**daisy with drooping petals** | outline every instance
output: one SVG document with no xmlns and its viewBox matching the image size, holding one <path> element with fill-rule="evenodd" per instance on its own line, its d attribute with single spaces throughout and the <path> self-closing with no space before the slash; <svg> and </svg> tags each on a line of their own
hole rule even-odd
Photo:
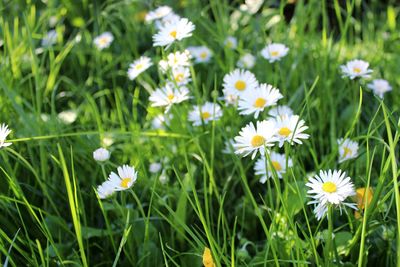
<svg viewBox="0 0 400 267">
<path fill-rule="evenodd" d="M 149 101 L 152 102 L 152 107 L 166 107 L 166 111 L 165 112 L 167 113 L 173 104 L 176 104 L 184 101 L 188 99 L 189 99 L 189 91 L 187 87 L 181 87 L 177 88 L 172 84 L 167 84 L 166 86 L 160 89 L 156 89 L 150 96 Z"/>
<path fill-rule="evenodd" d="M 262 121 L 257 121 L 256 128 L 252 122 L 242 128 L 238 136 L 235 137 L 235 142 L 234 146 L 236 150 L 235 153 L 240 154 L 244 157 L 252 153 L 251 157 L 253 160 L 259 150 L 261 155 L 265 155 L 265 147 L 272 147 L 277 140 L 275 136 L 276 130 L 274 121 L 270 120 L 266 120 Z"/>
<path fill-rule="evenodd" d="M 340 163 L 347 160 L 355 158 L 358 156 L 358 147 L 359 149 L 358 143 L 350 140 L 351 139 L 345 139 L 341 138 L 337 140 L 337 142 L 339 146 L 339 163 Z"/>
<path fill-rule="evenodd" d="M 273 177 L 273 172 L 272 168 L 274 169 L 276 173 L 279 178 L 282 178 L 282 174 L 286 173 L 286 157 L 284 154 L 280 154 L 275 152 L 271 152 L 269 156 L 270 157 L 271 165 L 267 160 L 264 155 L 258 159 L 255 164 L 254 169 L 256 175 L 261 175 L 259 182 L 264 184 L 268 178 Z M 292 159 L 288 157 L 288 161 L 287 166 L 292 168 L 293 164 Z"/>
<path fill-rule="evenodd" d="M 254 74 L 247 70 L 235 69 L 235 70 L 225 75 L 223 79 L 223 85 L 224 95 L 236 95 L 240 97 L 245 91 L 254 89 L 258 86 L 258 82 Z"/>
<path fill-rule="evenodd" d="M 206 102 L 204 105 L 200 106 L 195 106 L 189 114 L 188 116 L 188 120 L 192 122 L 194 127 L 195 126 L 199 126 L 203 124 L 202 123 L 206 124 L 211 121 L 216 120 L 218 120 L 221 116 L 222 118 L 222 111 L 219 105 L 211 102 Z"/>
<path fill-rule="evenodd" d="M 109 47 L 113 41 L 114 40 L 114 36 L 109 32 L 105 32 L 95 38 L 93 41 L 94 45 L 100 50 L 102 50 Z"/>
<path fill-rule="evenodd" d="M 318 220 L 322 218 L 326 212 L 329 205 L 333 205 L 341 207 L 343 205 L 356 209 L 356 203 L 348 203 L 344 202 L 347 198 L 356 194 L 353 183 L 351 181 L 350 177 L 347 176 L 346 173 L 339 170 L 331 170 L 325 171 L 321 170 L 319 174 L 309 178 L 309 180 L 306 186 L 312 188 L 307 192 L 313 200 L 307 204 L 315 204 L 316 206 L 314 212 Z"/>
<path fill-rule="evenodd" d="M 285 56 L 286 56 L 289 50 L 290 49 L 283 44 L 277 43 L 273 43 L 268 45 L 261 50 L 261 55 L 271 63 L 278 61 Z"/>
<path fill-rule="evenodd" d="M 370 76 L 369 74 L 373 72 L 372 70 L 367 67 L 369 67 L 369 63 L 365 61 L 356 59 L 348 62 L 344 65 L 340 66 L 342 73 L 342 77 L 348 77 L 353 80 L 353 79 L 358 78 L 369 78 Z"/>
<path fill-rule="evenodd" d="M 104 199 L 112 195 L 115 191 L 115 189 L 113 183 L 107 180 L 97 187 L 97 193 L 100 199 Z"/>
<path fill-rule="evenodd" d="M 287 117 L 293 115 L 293 111 L 290 107 L 285 105 L 280 105 L 282 106 L 277 106 L 270 109 L 268 113 L 268 115 L 274 118 L 280 117 L 282 118 Z"/>
<path fill-rule="evenodd" d="M 309 128 L 305 124 L 304 120 L 300 120 L 299 115 L 293 115 L 285 117 L 279 117 L 275 118 L 277 131 L 276 136 L 278 139 L 279 147 L 282 147 L 284 142 L 288 142 L 292 145 L 295 143 L 302 144 L 301 139 L 308 139 L 310 135 L 302 133 Z"/>
<path fill-rule="evenodd" d="M 190 46 L 192 47 L 188 47 L 187 49 L 194 58 L 194 62 L 197 63 L 204 63 L 209 62 L 212 56 L 212 52 L 211 51 L 208 47 L 204 46 Z"/>
<path fill-rule="evenodd" d="M 256 62 L 256 58 L 251 54 L 249 53 L 245 53 L 245 54 L 241 56 L 237 63 L 237 66 L 240 68 L 250 69 L 253 68 Z"/>
<path fill-rule="evenodd" d="M 182 40 L 183 39 L 192 36 L 192 32 L 195 30 L 195 25 L 186 18 L 182 18 L 178 21 L 173 23 L 166 23 L 165 25 L 161 26 L 159 32 L 154 35 L 153 38 L 154 46 L 170 46 L 173 42 Z"/>
<path fill-rule="evenodd" d="M 4 124 L 4 123 L 0 125 L 0 148 L 4 147 L 8 147 L 9 146 L 13 144 L 11 143 L 6 141 L 7 136 L 11 133 L 11 131 L 8 127 L 8 125 Z"/>
<path fill-rule="evenodd" d="M 387 80 L 381 79 L 375 79 L 370 83 L 366 86 L 373 91 L 373 93 L 382 99 L 385 93 L 391 91 L 392 89 L 392 88 Z"/>
<path fill-rule="evenodd" d="M 261 112 L 267 107 L 275 105 L 279 99 L 283 98 L 278 89 L 272 87 L 272 85 L 266 84 L 260 84 L 260 86 L 255 89 L 251 90 L 247 90 L 239 100 L 238 108 L 240 112 L 240 114 L 244 115 L 248 115 L 254 113 L 254 118 L 258 118 L 260 112 Z"/>
<path fill-rule="evenodd" d="M 150 22 L 152 21 L 161 19 L 166 16 L 172 12 L 172 8 L 168 6 L 160 6 L 154 10 L 147 13 L 145 19 L 146 22 Z"/>
<path fill-rule="evenodd" d="M 172 68 L 172 79 L 173 83 L 175 83 L 179 86 L 185 85 L 189 83 L 191 81 L 190 77 L 191 73 L 190 74 L 190 69 L 186 67 L 175 67 L 177 68 Z"/>
<path fill-rule="evenodd" d="M 118 176 L 116 173 L 112 172 L 109 176 L 108 180 L 112 185 L 113 186 L 115 191 L 120 191 L 128 189 L 133 186 L 137 179 L 137 173 L 138 173 L 133 166 L 124 165 L 117 168 L 118 174 Z"/>
<path fill-rule="evenodd" d="M 151 66 L 152 66 L 152 63 L 150 58 L 145 56 L 142 56 L 129 65 L 129 68 L 127 73 L 130 80 L 133 80 L 139 75 Z"/>
<path fill-rule="evenodd" d="M 229 49 L 236 49 L 237 47 L 237 40 L 236 38 L 232 36 L 228 36 L 225 40 L 224 43 L 225 47 L 227 47 Z"/>
</svg>

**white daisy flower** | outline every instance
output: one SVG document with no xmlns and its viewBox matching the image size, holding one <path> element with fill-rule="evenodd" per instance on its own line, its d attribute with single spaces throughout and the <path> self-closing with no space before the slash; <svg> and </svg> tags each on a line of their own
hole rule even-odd
<svg viewBox="0 0 400 267">
<path fill-rule="evenodd" d="M 93 156 L 94 160 L 101 162 L 107 161 L 110 157 L 111 152 L 104 148 L 99 148 L 93 152 Z"/>
<path fill-rule="evenodd" d="M 11 132 L 11 130 L 7 127 L 9 126 L 4 123 L 0 125 L 0 148 L 4 147 L 8 147 L 9 146 L 13 144 L 5 141 L 7 137 Z"/>
<path fill-rule="evenodd" d="M 309 182 L 305 185 L 311 188 L 307 193 L 314 199 L 307 204 L 316 204 L 314 211 L 319 221 L 327 211 L 327 205 L 335 205 L 341 207 L 343 205 L 356 209 L 356 203 L 344 203 L 345 199 L 356 194 L 354 186 L 350 178 L 346 174 L 340 170 L 331 170 L 325 171 L 321 170 L 319 174 L 309 178 Z"/>
<path fill-rule="evenodd" d="M 181 17 L 173 12 L 170 12 L 170 13 L 159 20 L 156 20 L 155 23 L 155 27 L 158 31 L 159 30 L 164 26 L 167 24 L 171 24 L 176 23 L 181 19 Z"/>
<path fill-rule="evenodd" d="M 166 111 L 165 112 L 167 113 L 173 104 L 176 104 L 184 101 L 188 99 L 189 99 L 189 92 L 188 88 L 183 86 L 178 88 L 175 87 L 171 84 L 166 84 L 166 86 L 160 89 L 156 89 L 150 96 L 149 101 L 152 102 L 152 107 L 166 107 Z"/>
<path fill-rule="evenodd" d="M 308 128 L 305 124 L 304 120 L 300 120 L 299 115 L 292 115 L 287 117 L 276 117 L 275 122 L 276 120 L 276 127 L 277 129 L 276 136 L 278 139 L 279 147 L 282 147 L 284 142 L 289 142 L 292 146 L 294 143 L 301 144 L 303 142 L 299 139 L 308 139 L 310 135 L 303 133 Z"/>
<path fill-rule="evenodd" d="M 165 126 L 169 126 L 171 119 L 172 121 L 173 115 L 174 114 L 159 114 L 153 118 L 151 122 L 152 129 L 165 129 Z"/>
<path fill-rule="evenodd" d="M 150 164 L 149 167 L 149 172 L 152 173 L 157 173 L 161 170 L 162 166 L 163 165 L 159 162 L 154 162 Z"/>
<path fill-rule="evenodd" d="M 253 55 L 249 53 L 245 53 L 245 54 L 241 56 L 237 63 L 237 66 L 240 68 L 251 69 L 255 66 L 256 60 L 256 59 Z"/>
<path fill-rule="evenodd" d="M 152 66 L 152 63 L 150 58 L 145 56 L 142 56 L 129 65 L 129 67 L 127 73 L 130 80 L 133 80 L 139 75 L 146 70 L 151 66 Z"/>
<path fill-rule="evenodd" d="M 111 182 L 107 180 L 97 187 L 97 193 L 100 199 L 104 199 L 112 195 L 115 191 L 114 184 Z"/>
<path fill-rule="evenodd" d="M 274 118 L 279 117 L 283 118 L 286 117 L 293 115 L 293 111 L 290 107 L 285 105 L 280 105 L 282 106 L 277 106 L 270 109 L 268 113 L 268 115 Z"/>
<path fill-rule="evenodd" d="M 160 6 L 154 10 L 150 11 L 146 14 L 145 21 L 148 22 L 152 22 L 152 21 L 161 19 L 166 16 L 172 12 L 172 8 L 168 6 Z"/>
<path fill-rule="evenodd" d="M 230 49 L 236 49 L 237 47 L 238 42 L 236 37 L 230 36 L 229 36 L 225 39 L 224 44 L 224 46 Z"/>
<path fill-rule="evenodd" d="M 273 177 L 273 172 L 272 168 L 274 169 L 276 173 L 279 178 L 282 178 L 282 174 L 286 174 L 286 157 L 284 154 L 280 154 L 275 152 L 271 152 L 269 155 L 271 163 L 271 165 L 266 159 L 264 155 L 257 160 L 254 167 L 255 175 L 261 175 L 260 179 L 260 183 L 265 183 L 268 178 Z M 292 167 L 293 163 L 291 158 L 288 158 L 288 162 L 287 163 L 288 167 Z M 266 165 L 268 166 L 266 169 Z"/>
<path fill-rule="evenodd" d="M 177 51 L 178 52 L 168 54 L 167 59 L 168 66 L 172 68 L 179 67 L 188 67 L 191 65 L 190 58 L 191 60 L 191 55 L 189 50 L 184 50 L 183 52 Z"/>
<path fill-rule="evenodd" d="M 265 147 L 272 147 L 277 140 L 275 136 L 276 131 L 275 122 L 271 120 L 265 120 L 263 121 L 257 121 L 257 128 L 251 121 L 249 124 L 242 128 L 238 136 L 235 137 L 235 142 L 234 146 L 236 150 L 235 153 L 240 154 L 244 157 L 252 153 L 251 157 L 253 160 L 259 150 L 261 155 L 265 154 Z"/>
<path fill-rule="evenodd" d="M 214 120 L 218 120 L 221 116 L 222 118 L 222 111 L 219 105 L 211 102 L 206 102 L 204 105 L 200 106 L 194 106 L 192 110 L 192 111 L 189 112 L 188 119 L 190 121 L 193 123 L 193 126 L 200 126 L 204 121 L 204 124 L 209 124 L 207 123 Z"/>
<path fill-rule="evenodd" d="M 108 180 L 112 185 L 113 186 L 115 191 L 120 191 L 125 190 L 133 186 L 137 179 L 137 172 L 133 166 L 124 165 L 117 168 L 118 174 L 118 176 L 116 173 L 112 172 L 109 176 Z"/>
<path fill-rule="evenodd" d="M 272 85 L 266 84 L 260 84 L 260 86 L 255 89 L 246 91 L 239 100 L 238 109 L 242 115 L 248 115 L 254 113 L 254 118 L 258 118 L 259 114 L 267 107 L 275 105 L 279 99 L 283 98 L 282 94 L 280 93 L 278 89 L 272 87 Z"/>
<path fill-rule="evenodd" d="M 371 69 L 368 69 L 369 65 L 369 63 L 365 61 L 356 59 L 350 61 L 345 64 L 347 65 L 341 65 L 340 67 L 343 74 L 342 77 L 349 77 L 350 79 L 361 78 L 369 78 L 370 76 L 369 74 L 373 72 Z"/>
<path fill-rule="evenodd" d="M 173 83 L 178 85 L 179 86 L 185 85 L 189 83 L 191 81 L 190 77 L 191 73 L 190 74 L 190 69 L 186 67 L 175 67 L 177 68 L 172 68 L 172 77 Z"/>
<path fill-rule="evenodd" d="M 209 62 L 212 56 L 212 52 L 211 51 L 208 47 L 204 46 L 192 46 L 187 48 L 191 54 L 194 58 L 194 62 L 197 63 L 205 63 Z"/>
<path fill-rule="evenodd" d="M 370 83 L 366 86 L 374 92 L 374 94 L 383 99 L 384 94 L 392 90 L 392 88 L 387 80 L 381 79 L 375 79 Z"/>
<path fill-rule="evenodd" d="M 156 33 L 153 37 L 154 46 L 170 46 L 173 42 L 182 40 L 183 39 L 192 36 L 192 32 L 195 30 L 195 25 L 186 18 L 182 18 L 178 21 L 173 23 L 167 23 L 164 25 L 162 25 L 158 33 Z"/>
<path fill-rule="evenodd" d="M 51 30 L 47 32 L 46 36 L 42 39 L 41 44 L 42 47 L 48 47 L 53 45 L 57 43 L 57 41 L 58 35 L 56 30 Z"/>
<path fill-rule="evenodd" d="M 105 32 L 97 36 L 93 41 L 94 45 L 98 48 L 96 49 L 102 50 L 109 47 L 113 41 L 114 40 L 114 36 L 109 32 Z"/>
<path fill-rule="evenodd" d="M 355 158 L 358 156 L 358 147 L 359 149 L 358 143 L 350 140 L 351 139 L 345 139 L 341 138 L 337 140 L 337 142 L 339 146 L 339 163 L 340 163 L 347 160 Z"/>
<path fill-rule="evenodd" d="M 66 110 L 68 111 L 63 111 L 58 114 L 58 118 L 64 123 L 67 124 L 71 124 L 76 121 L 78 115 L 76 111 L 72 110 Z"/>
<path fill-rule="evenodd" d="M 254 74 L 247 70 L 235 69 L 235 70 L 225 75 L 223 79 L 223 85 L 224 95 L 236 95 L 240 97 L 245 91 L 254 89 L 258 87 L 258 82 Z"/>
<path fill-rule="evenodd" d="M 285 56 L 286 56 L 289 50 L 290 49 L 283 44 L 277 43 L 273 43 L 268 45 L 261 50 L 261 55 L 271 63 L 278 61 Z"/>
<path fill-rule="evenodd" d="M 237 106 L 236 105 L 238 104 L 239 96 L 236 94 L 229 93 L 229 91 L 225 89 L 223 89 L 223 92 L 224 96 L 219 99 L 225 101 L 226 106 L 231 105 Z"/>
</svg>

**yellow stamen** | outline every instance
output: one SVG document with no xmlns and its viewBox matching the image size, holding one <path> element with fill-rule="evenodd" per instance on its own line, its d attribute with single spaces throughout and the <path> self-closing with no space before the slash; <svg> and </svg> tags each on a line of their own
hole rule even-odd
<svg viewBox="0 0 400 267">
<path fill-rule="evenodd" d="M 277 51 L 272 51 L 270 52 L 271 56 L 275 57 L 279 55 L 279 52 Z"/>
<path fill-rule="evenodd" d="M 212 115 L 208 112 L 202 112 L 201 115 L 202 119 L 205 120 L 209 119 L 211 116 Z"/>
<path fill-rule="evenodd" d="M 344 151 L 343 158 L 345 158 L 348 154 L 350 156 L 352 154 L 352 150 L 347 147 L 344 147 Z"/>
<path fill-rule="evenodd" d="M 238 80 L 235 84 L 235 88 L 240 91 L 242 91 L 246 89 L 246 83 L 244 81 L 240 80 Z"/>
<path fill-rule="evenodd" d="M 327 192 L 328 193 L 333 193 L 337 191 L 337 189 L 336 184 L 335 184 L 332 182 L 327 182 L 323 183 L 322 187 L 323 191 Z"/>
<path fill-rule="evenodd" d="M 128 187 L 129 182 L 130 184 L 131 178 L 124 178 L 125 179 L 122 179 L 120 184 L 121 186 L 121 187 L 125 188 L 129 188 Z"/>
<path fill-rule="evenodd" d="M 266 99 L 262 98 L 257 98 L 255 102 L 254 103 L 254 107 L 258 108 L 262 108 L 264 107 L 266 103 Z"/>
<path fill-rule="evenodd" d="M 184 78 L 184 74 L 182 73 L 178 73 L 180 74 L 175 75 L 175 81 L 178 82 L 182 82 L 183 78 Z"/>
<path fill-rule="evenodd" d="M 176 38 L 177 34 L 177 31 L 175 30 L 170 32 L 170 36 L 173 36 L 171 37 Z"/>
<path fill-rule="evenodd" d="M 282 169 L 282 168 L 279 162 L 275 161 L 270 162 L 272 163 L 273 168 L 277 171 L 281 171 Z"/>
<path fill-rule="evenodd" d="M 139 64 L 141 63 L 138 64 L 134 67 L 138 70 L 142 68 L 143 68 L 143 64 Z"/>
<path fill-rule="evenodd" d="M 290 129 L 286 127 L 282 127 L 278 132 L 279 134 L 283 136 L 288 137 L 291 132 L 291 131 Z"/>
<path fill-rule="evenodd" d="M 354 67 L 353 70 L 353 72 L 358 73 L 358 74 L 361 73 L 361 69 L 357 67 Z"/>
<path fill-rule="evenodd" d="M 200 58 L 205 59 L 207 57 L 207 53 L 206 52 L 202 52 L 200 55 Z"/>
<path fill-rule="evenodd" d="M 167 97 L 170 101 L 174 99 L 175 95 L 174 97 L 174 94 L 168 94 Z"/>
<path fill-rule="evenodd" d="M 254 147 L 258 147 L 263 145 L 265 142 L 265 140 L 263 136 L 259 135 L 255 135 L 252 139 L 251 141 L 251 145 Z"/>
</svg>

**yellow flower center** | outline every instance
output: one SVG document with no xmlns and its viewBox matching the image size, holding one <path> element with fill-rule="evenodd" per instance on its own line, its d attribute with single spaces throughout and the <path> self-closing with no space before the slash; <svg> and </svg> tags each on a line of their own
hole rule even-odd
<svg viewBox="0 0 400 267">
<path fill-rule="evenodd" d="M 328 193 L 333 193 L 337 191 L 337 185 L 332 182 L 327 182 L 323 183 L 322 187 L 323 191 L 327 192 Z"/>
<path fill-rule="evenodd" d="M 353 69 L 353 73 L 354 72 L 358 74 L 361 73 L 361 69 L 357 67 L 354 67 Z"/>
<path fill-rule="evenodd" d="M 175 75 L 175 81 L 178 82 L 182 82 L 183 78 L 184 78 L 184 74 L 183 73 L 179 73 Z"/>
<path fill-rule="evenodd" d="M 167 97 L 171 102 L 174 98 L 175 97 L 174 94 L 168 94 Z"/>
<path fill-rule="evenodd" d="M 279 162 L 275 161 L 270 162 L 272 163 L 273 168 L 277 171 L 281 171 L 282 169 L 282 168 Z"/>
<path fill-rule="evenodd" d="M 286 127 L 282 127 L 278 132 L 279 134 L 283 136 L 288 137 L 291 132 L 291 131 L 290 129 Z"/>
<path fill-rule="evenodd" d="M 262 146 L 265 142 L 265 138 L 263 136 L 259 135 L 255 135 L 252 139 L 251 141 L 251 145 L 254 147 L 257 147 Z"/>
<path fill-rule="evenodd" d="M 238 80 L 235 84 L 235 88 L 240 91 L 242 91 L 246 89 L 246 83 L 244 81 L 240 80 Z"/>
<path fill-rule="evenodd" d="M 207 57 L 207 53 L 206 52 L 202 52 L 200 55 L 200 58 L 205 59 Z"/>
<path fill-rule="evenodd" d="M 347 147 L 344 147 L 344 152 L 343 157 L 347 157 L 345 156 L 350 155 L 352 154 L 352 150 Z"/>
<path fill-rule="evenodd" d="M 135 68 L 135 69 L 139 70 L 139 69 L 143 68 L 143 64 L 140 63 L 136 65 Z"/>
<path fill-rule="evenodd" d="M 228 48 L 229 48 L 233 47 L 233 43 L 231 41 L 227 41 L 226 46 Z"/>
<path fill-rule="evenodd" d="M 270 54 L 271 56 L 275 57 L 279 55 L 279 52 L 277 51 L 271 51 Z"/>
<path fill-rule="evenodd" d="M 171 36 L 175 39 L 177 35 L 177 32 L 178 31 L 174 30 L 169 33 L 170 35 Z"/>
<path fill-rule="evenodd" d="M 212 115 L 208 112 L 202 112 L 201 115 L 202 119 L 205 120 L 209 119 L 211 116 Z"/>
<path fill-rule="evenodd" d="M 258 108 L 262 108 L 264 107 L 266 103 L 266 99 L 262 98 L 257 98 L 255 102 L 254 103 L 254 107 Z"/>
<path fill-rule="evenodd" d="M 131 178 L 124 178 L 125 179 L 122 179 L 120 184 L 121 186 L 121 187 L 125 188 L 129 188 L 128 187 L 129 182 L 130 184 Z"/>
</svg>

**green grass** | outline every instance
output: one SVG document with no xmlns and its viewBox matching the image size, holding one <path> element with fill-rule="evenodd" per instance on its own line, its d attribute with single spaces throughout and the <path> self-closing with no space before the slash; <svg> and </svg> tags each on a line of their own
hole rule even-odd
<svg viewBox="0 0 400 267">
<path fill-rule="evenodd" d="M 13 131 L 8 138 L 14 145 L 0 149 L 0 264 L 14 266 L 201 266 L 204 247 L 210 247 L 216 266 L 400 266 L 400 203 L 398 183 L 400 82 L 399 7 L 395 1 L 327 1 L 297 1 L 291 21 L 284 21 L 288 3 L 266 0 L 260 11 L 253 15 L 238 12 L 241 1 L 130 1 L 126 0 L 90 1 L 27 1 L 17 0 L 0 3 L 0 37 L 3 41 L 0 51 L 0 123 L 6 123 Z M 253 171 L 254 160 L 223 152 L 225 141 L 235 136 L 254 117 L 240 115 L 235 108 L 226 106 L 218 97 L 222 95 L 223 76 L 234 69 L 239 57 L 245 50 L 258 57 L 253 72 L 260 82 L 267 82 L 279 88 L 284 97 L 278 104 L 287 104 L 305 120 L 310 138 L 301 145 L 286 145 L 281 150 L 295 162 L 281 180 L 275 177 L 261 185 Z M 133 82 L 128 79 L 126 73 L 129 64 L 141 55 L 150 56 L 155 64 L 170 52 L 200 44 L 208 46 L 214 53 L 210 63 L 193 65 L 190 100 L 173 106 L 170 112 L 174 116 L 166 130 L 152 130 L 151 119 L 163 110 L 149 106 L 149 93 L 165 79 L 154 65 Z M 309 176 L 322 170 L 339 168 L 347 172 L 357 188 L 371 186 L 374 192 L 372 202 L 364 211 L 361 219 L 356 219 L 351 209 L 332 210 L 332 220 L 317 220 L 312 212 L 305 184 Z M 143 13 L 162 4 L 170 5 L 179 16 L 188 18 L 197 26 L 193 36 L 165 50 L 151 46 L 156 28 L 142 21 Z M 352 81 L 341 77 L 339 66 L 354 58 L 366 59 L 374 71 L 372 77 L 388 79 L 393 88 L 382 101 L 366 88 L 367 80 Z M 105 200 L 99 200 L 95 188 L 104 181 L 109 173 L 124 164 L 134 165 L 139 172 L 137 183 L 129 190 L 117 193 Z M 210 124 L 194 127 L 186 118 L 192 106 L 206 101 L 217 102 L 223 109 L 223 118 Z M 357 141 L 361 147 L 358 158 L 338 164 L 337 138 L 347 137 Z M 267 42 L 282 42 L 290 48 L 288 55 L 272 65 L 258 55 Z M 109 148 L 112 153 L 110 161 L 101 166 L 92 159 L 92 152 L 103 144 L 103 139 L 110 137 L 115 141 Z M 58 20 L 54 28 L 59 33 L 56 45 L 38 51 L 41 40 L 50 28 L 49 19 L 55 16 Z M 115 39 L 110 48 L 99 52 L 92 44 L 94 37 L 105 31 L 113 32 Z M 63 124 L 56 115 L 65 110 L 77 110 L 77 120 L 71 124 Z M 148 166 L 153 162 L 163 162 L 163 174 L 169 178 L 167 184 L 159 181 L 161 173 L 151 174 Z M 235 51 L 225 48 L 222 43 L 229 34 L 237 37 L 239 45 Z M 329 238 L 332 231 L 336 238 Z"/>
</svg>

